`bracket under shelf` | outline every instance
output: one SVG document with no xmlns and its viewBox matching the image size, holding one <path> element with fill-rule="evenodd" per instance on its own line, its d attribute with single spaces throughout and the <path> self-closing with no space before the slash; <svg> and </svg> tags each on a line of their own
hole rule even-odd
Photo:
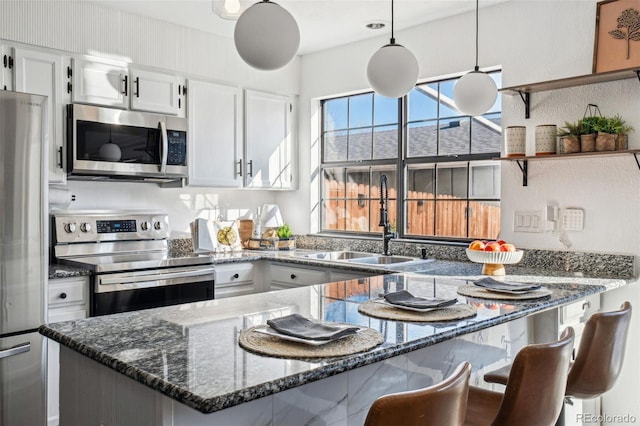
<svg viewBox="0 0 640 426">
<path fill-rule="evenodd" d="M 518 91 L 519 94 L 525 106 L 525 119 L 529 119 L 530 117 L 530 93 L 528 92 Z M 640 75 L 639 73 L 639 77 L 640 79 Z"/>
<path fill-rule="evenodd" d="M 522 160 L 516 160 L 516 162 L 520 169 L 522 173 L 523 177 L 522 186 L 528 186 L 528 161 L 529 160 L 526 159 Z"/>
</svg>

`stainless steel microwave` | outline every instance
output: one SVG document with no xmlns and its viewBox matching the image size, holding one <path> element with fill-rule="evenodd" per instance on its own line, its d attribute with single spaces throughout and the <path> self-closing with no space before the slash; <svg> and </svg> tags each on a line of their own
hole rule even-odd
<svg viewBox="0 0 640 426">
<path fill-rule="evenodd" d="M 163 182 L 179 180 L 188 176 L 187 161 L 187 120 L 183 118 L 145 112 L 129 111 L 85 105 L 69 104 L 67 108 L 67 172 L 70 177 L 119 178 L 131 180 L 148 180 L 156 182 Z"/>
</svg>

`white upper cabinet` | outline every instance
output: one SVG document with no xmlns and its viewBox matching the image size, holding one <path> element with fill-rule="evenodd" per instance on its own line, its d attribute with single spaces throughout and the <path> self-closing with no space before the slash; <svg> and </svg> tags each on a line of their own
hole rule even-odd
<svg viewBox="0 0 640 426">
<path fill-rule="evenodd" d="M 132 69 L 130 73 L 131 78 L 130 101 L 130 106 L 132 110 L 136 110 L 168 114 L 174 115 L 178 115 L 182 102 L 180 98 L 182 88 L 179 89 L 180 81 L 176 75 L 162 73 L 158 72 L 139 69 Z"/>
<path fill-rule="evenodd" d="M 12 74 L 13 64 L 13 60 L 11 50 L 11 48 L 7 46 L 0 43 L 0 54 L 2 61 L 0 65 L 0 90 L 13 90 Z"/>
<path fill-rule="evenodd" d="M 293 104 L 287 96 L 273 94 L 252 90 L 245 90 L 245 97 L 245 186 L 255 188 L 286 189 L 293 189 L 293 157 L 292 126 Z"/>
<path fill-rule="evenodd" d="M 239 88 L 201 81 L 188 80 L 188 117 L 189 125 L 188 138 L 189 142 L 188 150 L 189 177 L 188 182 L 190 186 L 235 187 L 242 186 L 242 118 L 242 93 Z"/>
<path fill-rule="evenodd" d="M 127 64 L 119 62 L 87 57 L 88 58 L 73 58 L 72 65 L 72 101 L 75 103 L 83 103 L 127 109 L 127 93 L 129 84 Z"/>
<path fill-rule="evenodd" d="M 66 183 L 66 175 L 63 162 L 64 156 L 64 109 L 69 100 L 69 96 L 63 88 L 65 80 L 64 71 L 68 62 L 68 58 L 56 53 L 15 47 L 13 55 L 14 85 L 15 91 L 47 96 L 47 144 L 49 148 L 48 156 L 49 170 L 49 183 Z"/>
</svg>

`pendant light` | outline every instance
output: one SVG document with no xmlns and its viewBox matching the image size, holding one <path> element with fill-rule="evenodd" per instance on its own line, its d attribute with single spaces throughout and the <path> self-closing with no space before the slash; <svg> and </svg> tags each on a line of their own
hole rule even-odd
<svg viewBox="0 0 640 426">
<path fill-rule="evenodd" d="M 383 96 L 391 98 L 398 98 L 404 96 L 415 86 L 418 75 L 418 62 L 412 52 L 401 45 L 395 43 L 394 32 L 394 13 L 393 0 L 391 0 L 391 34 L 390 43 L 383 46 L 372 56 L 368 64 L 367 71 L 368 80 L 375 92 Z"/>
<path fill-rule="evenodd" d="M 238 19 L 241 15 L 243 10 L 247 8 L 246 0 L 212 0 L 212 9 L 214 13 L 224 19 L 234 20 Z"/>
<path fill-rule="evenodd" d="M 279 5 L 268 0 L 264 0 L 254 4 L 241 14 L 235 26 L 234 35 L 235 46 L 240 56 L 248 65 L 261 70 L 275 70 L 281 68 L 290 62 L 296 54 L 299 46 L 300 36 L 298 25 L 292 15 Z"/>
<path fill-rule="evenodd" d="M 487 74 L 479 70 L 478 61 L 478 20 L 479 0 L 476 0 L 476 60 L 474 70 L 461 77 L 457 82 L 454 88 L 454 101 L 458 110 L 468 115 L 473 116 L 481 115 L 490 109 L 495 103 L 497 96 L 497 87 L 495 81 Z"/>
</svg>

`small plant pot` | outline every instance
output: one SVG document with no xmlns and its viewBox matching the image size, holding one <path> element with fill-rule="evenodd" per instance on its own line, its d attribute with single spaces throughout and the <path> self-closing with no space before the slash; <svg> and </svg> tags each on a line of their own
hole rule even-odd
<svg viewBox="0 0 640 426">
<path fill-rule="evenodd" d="M 616 134 L 615 145 L 616 145 L 615 149 L 618 150 L 627 150 L 628 148 L 628 138 L 627 134 Z"/>
<path fill-rule="evenodd" d="M 526 126 L 508 126 L 505 131 L 505 139 L 506 157 L 518 157 L 525 156 L 526 150 Z"/>
<path fill-rule="evenodd" d="M 557 150 L 557 125 L 538 125 L 535 129 L 535 149 L 536 155 L 551 155 L 556 154 Z"/>
<path fill-rule="evenodd" d="M 582 134 L 584 135 L 580 135 L 580 148 L 581 152 L 591 152 L 595 151 L 595 143 L 596 135 L 594 134 Z"/>
<path fill-rule="evenodd" d="M 561 136 L 559 145 L 560 153 L 565 154 L 576 153 L 580 152 L 580 142 L 577 136 L 573 135 L 566 136 Z"/>
<path fill-rule="evenodd" d="M 599 132 L 597 135 L 595 143 L 595 151 L 612 151 L 616 149 L 616 135 L 607 133 Z"/>
</svg>

